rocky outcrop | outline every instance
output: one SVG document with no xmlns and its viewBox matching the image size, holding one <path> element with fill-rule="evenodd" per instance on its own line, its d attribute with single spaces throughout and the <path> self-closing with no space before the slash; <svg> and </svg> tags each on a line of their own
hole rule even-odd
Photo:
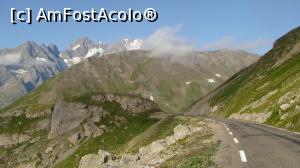
<svg viewBox="0 0 300 168">
<path fill-rule="evenodd" d="M 81 168 L 97 168 L 102 167 L 102 165 L 106 163 L 110 160 L 114 160 L 115 157 L 110 153 L 106 151 L 102 150 L 99 150 L 98 154 L 89 154 L 82 157 L 79 166 Z"/>
<path fill-rule="evenodd" d="M 166 152 L 171 146 L 186 138 L 196 132 L 203 130 L 203 128 L 197 126 L 178 124 L 174 129 L 174 134 L 173 134 L 162 139 L 157 140 L 146 146 L 140 147 L 138 154 L 126 153 L 121 156 L 117 157 L 106 151 L 99 150 L 98 154 L 89 154 L 82 157 L 80 163 L 80 168 L 107 168 L 111 167 L 130 168 L 150 168 L 158 166 L 175 155 L 175 152 Z"/>
<path fill-rule="evenodd" d="M 103 95 L 93 96 L 92 99 L 93 100 L 101 103 L 107 101 L 112 102 L 116 102 L 120 104 L 122 108 L 128 111 L 135 113 L 141 113 L 145 111 L 158 109 L 157 105 L 151 101 L 150 101 L 146 99 L 142 99 L 142 98 L 130 95 L 126 96 L 122 95 L 110 94 L 105 94 Z"/>
<path fill-rule="evenodd" d="M 267 119 L 273 114 L 270 112 L 266 113 L 245 113 L 241 114 L 239 113 L 235 113 L 231 115 L 230 116 L 229 118 L 241 120 L 246 121 L 254 122 L 259 123 L 263 123 L 267 121 Z"/>
<path fill-rule="evenodd" d="M 88 118 L 92 118 L 94 116 L 98 116 L 100 119 L 105 113 L 102 107 L 96 106 L 88 106 L 82 103 L 77 103 L 61 101 L 57 103 L 56 104 L 53 111 L 51 122 L 50 131 L 48 135 L 48 138 L 53 138 L 57 136 L 65 133 L 73 129 L 78 127 L 84 120 Z"/>
</svg>

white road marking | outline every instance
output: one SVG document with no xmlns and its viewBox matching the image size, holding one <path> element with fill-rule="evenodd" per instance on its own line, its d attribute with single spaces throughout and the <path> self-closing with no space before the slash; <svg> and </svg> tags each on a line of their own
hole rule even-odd
<svg viewBox="0 0 300 168">
<path fill-rule="evenodd" d="M 228 133 L 231 135 L 233 135 L 233 133 L 231 132 Z"/>
<path fill-rule="evenodd" d="M 239 143 L 240 142 L 236 139 L 238 138 L 233 138 L 233 139 L 235 143 Z"/>
<path fill-rule="evenodd" d="M 245 152 L 242 150 L 239 151 L 240 157 L 242 162 L 247 162 L 247 160 Z"/>
</svg>

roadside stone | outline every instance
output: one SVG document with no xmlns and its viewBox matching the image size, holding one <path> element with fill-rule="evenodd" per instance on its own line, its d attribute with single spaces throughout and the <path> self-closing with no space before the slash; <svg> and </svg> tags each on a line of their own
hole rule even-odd
<svg viewBox="0 0 300 168">
<path fill-rule="evenodd" d="M 172 145 L 176 143 L 176 140 L 174 135 L 170 135 L 171 136 L 167 136 L 165 139 L 165 141 L 168 146 Z"/>
<path fill-rule="evenodd" d="M 45 153 L 47 154 L 53 151 L 53 147 L 51 146 L 50 146 L 46 148 Z"/>
<path fill-rule="evenodd" d="M 135 162 L 139 160 L 141 158 L 137 155 L 135 155 L 128 153 L 124 154 L 123 154 L 121 158 L 121 162 L 127 163 L 131 162 Z"/>
<path fill-rule="evenodd" d="M 289 113 L 285 113 L 287 114 L 284 114 L 280 116 L 280 120 L 285 120 L 289 115 Z"/>
<path fill-rule="evenodd" d="M 140 148 L 139 149 L 139 154 L 142 156 L 147 154 L 151 152 L 151 147 L 149 144 L 148 146 L 144 146 Z"/>
<path fill-rule="evenodd" d="M 192 133 L 197 132 L 202 130 L 204 128 L 200 127 L 191 126 L 189 127 Z"/>
<path fill-rule="evenodd" d="M 151 153 L 158 153 L 165 149 L 167 145 L 165 144 L 163 138 L 162 140 L 158 140 L 151 143 Z"/>
<path fill-rule="evenodd" d="M 284 111 L 285 111 L 289 108 L 290 108 L 291 105 L 289 104 L 282 104 L 280 107 L 281 110 Z"/>
<path fill-rule="evenodd" d="M 186 137 L 189 135 L 190 131 L 189 127 L 186 125 L 178 124 L 180 125 L 177 125 L 174 129 L 174 134 L 176 141 L 177 141 Z"/>
</svg>

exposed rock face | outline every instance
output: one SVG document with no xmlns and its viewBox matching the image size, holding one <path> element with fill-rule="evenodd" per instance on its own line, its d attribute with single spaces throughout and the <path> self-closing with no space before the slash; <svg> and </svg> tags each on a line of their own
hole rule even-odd
<svg viewBox="0 0 300 168">
<path fill-rule="evenodd" d="M 23 134 L 1 134 L 0 137 L 0 146 L 14 145 L 15 144 L 21 143 L 30 139 L 31 137 L 27 135 Z"/>
<path fill-rule="evenodd" d="M 99 150 L 98 154 L 89 154 L 82 157 L 79 166 L 79 168 L 99 168 L 103 167 L 102 165 L 106 163 L 110 160 L 113 160 L 114 158 L 114 156 L 110 153 L 106 151 L 100 150 Z"/>
<path fill-rule="evenodd" d="M 130 96 L 125 96 L 113 94 L 103 94 L 105 95 L 93 96 L 92 98 L 94 101 L 99 102 L 103 102 L 107 101 L 112 102 L 116 102 L 120 104 L 122 108 L 128 111 L 130 111 L 134 113 L 139 113 L 150 110 L 157 109 L 159 108 L 154 103 L 149 101 L 149 100 L 138 98 L 140 97 Z"/>
<path fill-rule="evenodd" d="M 244 114 L 236 113 L 232 114 L 229 118 L 237 119 L 247 121 L 255 122 L 259 123 L 263 123 L 267 121 L 267 119 L 273 114 L 270 112 L 266 113 L 250 113 L 252 114 L 242 113 Z"/>
<path fill-rule="evenodd" d="M 102 135 L 105 131 L 106 130 L 102 128 L 98 128 L 94 123 L 95 122 L 89 122 L 83 125 L 84 132 L 84 136 L 89 137 L 96 137 Z"/>
<path fill-rule="evenodd" d="M 95 154 L 90 154 L 83 156 L 81 159 L 79 166 L 79 168 L 98 168 L 102 167 L 103 162 L 102 164 L 103 159 L 101 155 Z"/>
<path fill-rule="evenodd" d="M 64 70 L 65 66 L 62 60 L 59 56 L 59 51 L 55 45 L 39 45 L 33 42 L 25 42 L 25 43 L 15 48 L 11 49 L 0 49 L 0 56 L 1 60 L 0 67 L 0 108 L 4 107 L 18 98 L 23 95 L 32 90 L 49 78 L 52 77 L 62 70 Z M 7 57 L 15 61 L 7 61 Z"/>
<path fill-rule="evenodd" d="M 48 135 L 48 138 L 52 138 L 67 132 L 79 126 L 82 121 L 95 115 L 101 116 L 101 118 L 103 114 L 103 110 L 101 107 L 95 106 L 91 106 L 89 107 L 82 103 L 70 103 L 62 101 L 56 103 L 52 116 L 50 131 Z"/>
<path fill-rule="evenodd" d="M 114 96 L 110 94 L 107 101 L 105 96 L 103 102 L 95 101 L 91 100 L 92 96 L 88 97 L 89 101 L 86 105 L 81 98 L 88 98 L 83 95 L 79 95 L 78 100 L 76 96 L 57 101 L 55 105 L 49 104 L 42 104 L 25 106 L 21 109 L 10 112 L 1 113 L 0 122 L 0 126 L 9 131 L 11 124 L 18 123 L 17 127 L 23 133 L 17 134 L 0 134 L 0 146 L 4 146 L 5 152 L 0 152 L 0 167 L 15 167 L 21 164 L 25 166 L 28 161 L 33 161 L 37 160 L 39 163 L 39 167 L 48 167 L 57 163 L 65 159 L 70 155 L 74 153 L 82 143 L 87 141 L 91 138 L 100 136 L 104 133 L 112 130 L 125 124 L 128 120 L 137 115 L 148 110 L 153 111 L 157 110 L 156 104 L 150 100 L 145 99 L 129 95 L 120 95 Z M 112 158 L 107 155 L 103 154 L 104 161 Z M 128 156 L 124 160 L 133 160 Z M 9 151 L 12 150 L 13 154 Z"/>
</svg>

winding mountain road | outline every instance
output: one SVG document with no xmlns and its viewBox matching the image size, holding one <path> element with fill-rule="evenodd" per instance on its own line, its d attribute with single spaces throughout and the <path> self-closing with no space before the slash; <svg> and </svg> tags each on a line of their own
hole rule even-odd
<svg viewBox="0 0 300 168">
<path fill-rule="evenodd" d="M 215 160 L 218 165 L 224 168 L 240 168 L 238 167 L 247 168 L 300 168 L 300 134 L 260 124 L 257 124 L 227 119 L 215 119 L 220 123 L 217 129 L 217 136 L 222 142 L 216 156 Z"/>
</svg>

